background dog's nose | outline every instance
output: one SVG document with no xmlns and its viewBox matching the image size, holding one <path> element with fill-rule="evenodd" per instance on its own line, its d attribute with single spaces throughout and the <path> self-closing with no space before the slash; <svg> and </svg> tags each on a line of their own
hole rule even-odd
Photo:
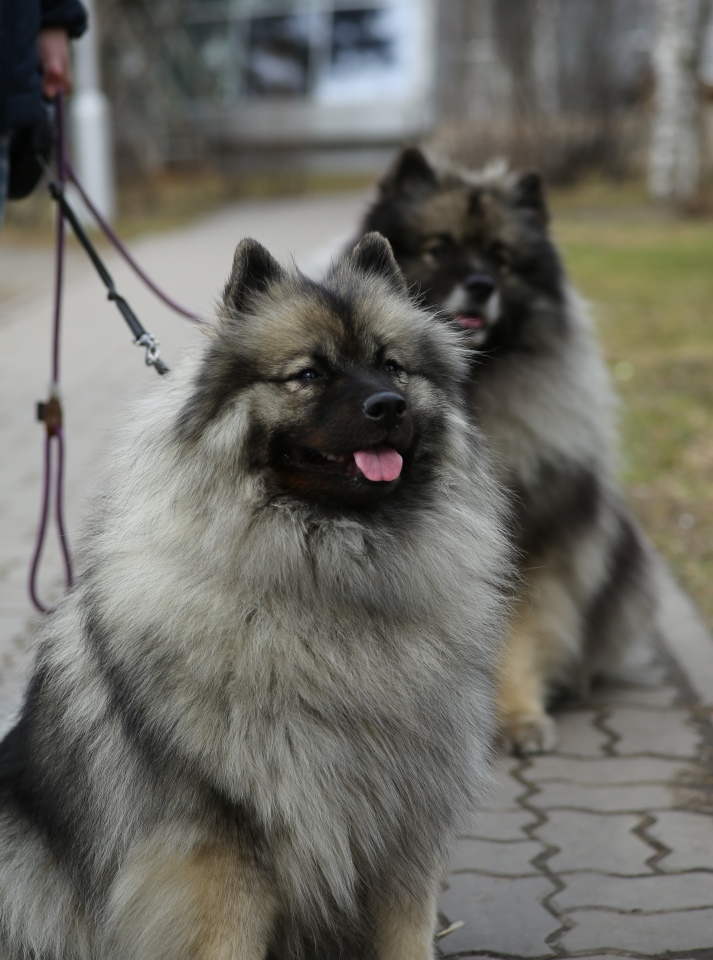
<svg viewBox="0 0 713 960">
<path fill-rule="evenodd" d="M 389 391 L 380 391 L 369 396 L 362 404 L 362 409 L 366 417 L 382 425 L 389 427 L 395 426 L 404 418 L 407 408 L 406 400 L 400 394 Z"/>
<path fill-rule="evenodd" d="M 468 291 L 482 300 L 486 300 L 491 295 L 495 288 L 495 280 L 486 274 L 480 273 L 472 273 L 465 278 L 464 286 Z"/>
</svg>

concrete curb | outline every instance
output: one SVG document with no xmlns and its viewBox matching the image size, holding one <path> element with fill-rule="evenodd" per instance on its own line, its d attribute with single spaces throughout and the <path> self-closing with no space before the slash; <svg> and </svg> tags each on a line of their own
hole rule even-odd
<svg viewBox="0 0 713 960">
<path fill-rule="evenodd" d="M 659 559 L 657 574 L 659 584 L 660 612 L 660 627 L 666 648 L 681 669 L 691 688 L 700 700 L 703 707 L 709 711 L 713 710 L 713 637 L 704 624 L 693 602 L 677 583 L 669 569 Z"/>
</svg>

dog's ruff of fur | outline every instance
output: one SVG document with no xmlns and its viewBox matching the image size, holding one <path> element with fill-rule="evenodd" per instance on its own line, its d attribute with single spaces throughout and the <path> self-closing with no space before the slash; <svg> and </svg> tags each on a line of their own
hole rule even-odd
<svg viewBox="0 0 713 960">
<path fill-rule="evenodd" d="M 504 738 L 517 753 L 539 752 L 556 746 L 556 728 L 545 707 L 556 690 L 586 691 L 591 679 L 612 674 L 631 676 L 650 660 L 655 626 L 655 601 L 648 548 L 616 485 L 614 396 L 586 306 L 569 283 L 548 230 L 549 217 L 542 182 L 536 173 L 513 173 L 501 162 L 479 171 L 466 171 L 436 163 L 418 148 L 406 148 L 380 183 L 379 193 L 364 219 L 363 231 L 379 230 L 392 244 L 399 266 L 420 287 L 424 301 L 463 326 L 476 351 L 469 389 L 470 412 L 492 445 L 502 484 L 511 492 L 514 508 L 514 537 L 520 548 L 523 583 L 501 671 L 499 709 Z"/>
<path fill-rule="evenodd" d="M 435 907 L 448 847 L 487 783 L 493 721 L 492 685 L 505 618 L 503 592 L 510 571 L 500 494 L 461 398 L 468 363 L 457 334 L 435 322 L 408 294 L 385 240 L 369 237 L 319 284 L 275 263 L 260 245 L 246 240 L 239 246 L 220 317 L 208 339 L 158 384 L 128 420 L 83 542 L 79 583 L 45 624 L 20 720 L 0 747 L 0 943 L 12 960 L 200 960 L 296 957 L 327 944 L 379 960 L 425 960 L 432 957 Z M 296 417 L 309 421 L 311 384 L 288 377 L 318 354 L 340 370 L 373 363 L 383 349 L 399 356 L 400 370 L 387 372 L 408 402 L 416 437 L 409 471 L 384 499 L 355 510 L 300 496 L 277 486 L 269 451 L 273 435 Z"/>
</svg>

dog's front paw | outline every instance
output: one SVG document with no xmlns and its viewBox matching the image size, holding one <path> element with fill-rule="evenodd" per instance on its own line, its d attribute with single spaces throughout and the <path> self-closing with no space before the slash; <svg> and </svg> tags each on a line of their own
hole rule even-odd
<svg viewBox="0 0 713 960">
<path fill-rule="evenodd" d="M 502 737 L 506 751 L 519 756 L 524 756 L 555 751 L 558 740 L 556 722 L 544 712 L 536 714 L 518 714 L 510 717 L 504 725 Z"/>
</svg>

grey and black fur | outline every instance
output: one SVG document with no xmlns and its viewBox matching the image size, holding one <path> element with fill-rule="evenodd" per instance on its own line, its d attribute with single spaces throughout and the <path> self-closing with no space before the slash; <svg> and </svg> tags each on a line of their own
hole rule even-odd
<svg viewBox="0 0 713 960">
<path fill-rule="evenodd" d="M 448 847 L 487 783 L 494 711 L 492 693 L 510 567 L 501 500 L 479 433 L 469 424 L 461 394 L 468 363 L 458 337 L 410 298 L 386 241 L 369 236 L 319 284 L 278 263 L 254 240 L 240 243 L 218 320 L 206 340 L 160 383 L 127 424 L 83 543 L 81 578 L 41 631 L 34 672 L 18 723 L 0 745 L 0 955 L 15 960 L 247 960 L 302 957 L 425 960 L 432 957 L 435 908 Z M 391 475 L 381 480 L 366 477 L 384 462 Z"/>
<path fill-rule="evenodd" d="M 363 221 L 363 231 L 379 230 L 390 242 L 400 267 L 420 289 L 424 301 L 464 329 L 476 351 L 468 390 L 470 411 L 494 449 L 502 481 L 512 495 L 515 540 L 520 550 L 523 585 L 500 678 L 500 713 L 503 732 L 512 749 L 524 753 L 550 749 L 556 744 L 555 726 L 545 709 L 557 691 L 586 689 L 592 677 L 638 666 L 648 658 L 647 644 L 654 632 L 655 609 L 648 549 L 616 485 L 614 397 L 585 306 L 570 285 L 548 230 L 549 216 L 541 178 L 535 173 L 515 174 L 499 163 L 475 173 L 437 164 L 418 148 L 405 148 L 380 185 L 378 196 Z"/>
</svg>

